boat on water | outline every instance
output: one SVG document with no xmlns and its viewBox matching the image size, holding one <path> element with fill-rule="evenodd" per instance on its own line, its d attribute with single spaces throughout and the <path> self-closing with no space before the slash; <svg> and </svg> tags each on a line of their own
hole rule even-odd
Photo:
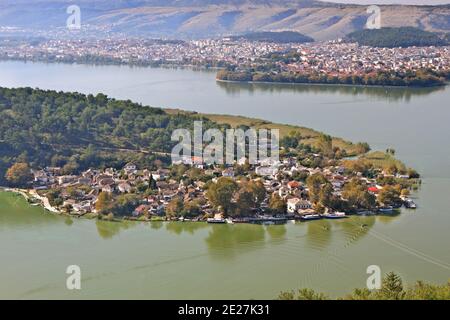
<svg viewBox="0 0 450 320">
<path fill-rule="evenodd" d="M 223 224 L 227 223 L 225 219 L 221 218 L 208 218 L 207 221 L 207 223 L 216 224 Z"/>
<path fill-rule="evenodd" d="M 387 207 L 382 207 L 378 208 L 378 212 L 383 213 L 392 213 L 394 210 L 395 209 L 391 206 L 385 206 Z"/>
<path fill-rule="evenodd" d="M 218 213 L 220 214 L 215 214 L 213 218 L 209 218 L 207 219 L 207 223 L 216 224 L 223 224 L 227 223 L 227 218 L 226 220 L 223 216 L 223 214 Z"/>
<path fill-rule="evenodd" d="M 228 218 L 224 220 L 227 222 L 225 223 L 230 224 L 234 224 L 234 221 L 230 218 Z"/>
<path fill-rule="evenodd" d="M 334 213 L 330 213 L 323 215 L 324 218 L 329 219 L 342 219 L 347 217 L 345 212 L 332 212 Z"/>
<path fill-rule="evenodd" d="M 357 212 L 358 215 L 365 216 L 370 216 L 375 215 L 375 212 L 368 210 L 361 210 Z"/>
<path fill-rule="evenodd" d="M 318 214 L 306 214 L 308 215 L 304 215 L 300 217 L 301 220 L 306 221 L 314 220 L 318 220 L 322 218 L 322 216 Z"/>
<path fill-rule="evenodd" d="M 414 201 L 410 199 L 406 199 L 404 203 L 405 207 L 409 209 L 416 209 L 417 207 L 417 206 Z"/>
</svg>

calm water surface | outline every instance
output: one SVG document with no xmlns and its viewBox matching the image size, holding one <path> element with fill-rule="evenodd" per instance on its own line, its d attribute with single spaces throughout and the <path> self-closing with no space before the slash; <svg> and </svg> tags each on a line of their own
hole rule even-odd
<svg viewBox="0 0 450 320">
<path fill-rule="evenodd" d="M 242 115 L 310 127 L 354 141 L 366 141 L 375 149 L 395 148 L 399 158 L 422 173 L 425 180 L 421 189 L 415 196 L 420 209 L 392 217 L 384 216 L 348 219 L 341 221 L 321 221 L 282 226 L 224 225 L 214 226 L 203 224 L 177 223 L 113 223 L 61 218 L 45 213 L 42 209 L 28 206 L 19 196 L 0 193 L 0 298 L 208 298 L 275 298 L 280 290 L 308 287 L 338 295 L 365 285 L 367 265 L 378 264 L 384 272 L 395 270 L 408 282 L 420 279 L 436 282 L 446 282 L 450 277 L 450 213 L 448 197 L 450 190 L 450 107 L 450 88 L 424 89 L 403 89 L 245 84 L 215 83 L 215 73 L 184 70 L 9 62 L 0 62 L 0 85 L 10 87 L 26 86 L 89 93 L 103 92 L 115 98 L 129 99 L 148 105 L 216 113 Z M 80 264 L 83 274 L 82 291 L 70 292 L 65 289 L 65 268 L 71 264 Z"/>
</svg>

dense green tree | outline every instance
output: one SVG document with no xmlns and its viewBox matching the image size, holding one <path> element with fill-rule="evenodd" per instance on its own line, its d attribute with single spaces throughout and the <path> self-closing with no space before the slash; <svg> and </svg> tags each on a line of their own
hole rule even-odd
<svg viewBox="0 0 450 320">
<path fill-rule="evenodd" d="M 33 180 L 33 176 L 31 172 L 31 170 L 28 164 L 26 163 L 16 163 L 13 165 L 7 170 L 6 175 L 6 179 L 11 186 L 16 187 L 26 187 Z"/>
<path fill-rule="evenodd" d="M 450 282 L 443 285 L 438 285 L 430 284 L 419 281 L 408 288 L 404 288 L 401 277 L 390 271 L 383 279 L 381 289 L 377 290 L 369 290 L 366 288 L 357 288 L 350 294 L 338 299 L 351 300 L 450 300 Z M 291 291 L 281 292 L 277 298 L 281 300 L 317 300 L 330 299 L 325 295 L 310 289 L 302 289 L 297 292 Z"/>
<path fill-rule="evenodd" d="M 169 203 L 166 207 L 165 210 L 166 215 L 169 219 L 170 218 L 183 215 L 184 205 L 183 200 L 179 197 L 174 197 Z"/>
<path fill-rule="evenodd" d="M 285 214 L 287 209 L 287 205 L 285 201 L 276 193 L 273 193 L 271 197 L 269 203 L 269 207 L 273 214 Z"/>
<path fill-rule="evenodd" d="M 374 207 L 376 203 L 376 197 L 368 191 L 367 184 L 358 179 L 352 179 L 351 181 L 345 184 L 343 190 L 342 194 L 343 198 L 347 200 L 349 205 L 354 208 L 359 208 L 370 209 Z"/>
<path fill-rule="evenodd" d="M 310 201 L 314 204 L 319 204 L 326 205 L 320 202 L 322 201 L 328 202 L 327 201 L 331 195 L 326 192 L 332 192 L 332 188 L 327 187 L 330 183 L 323 174 L 317 173 L 310 176 L 306 179 L 306 183 L 308 188 L 309 197 Z"/>
<path fill-rule="evenodd" d="M 381 290 L 378 293 L 379 297 L 385 300 L 402 300 L 405 296 L 405 292 L 403 286 L 402 279 L 396 273 L 390 272 L 383 278 Z"/>
<path fill-rule="evenodd" d="M 413 27 L 401 27 L 397 28 L 385 27 L 380 29 L 365 29 L 352 32 L 347 37 L 350 41 L 354 41 L 366 46 L 395 48 L 396 47 L 425 46 L 442 46 L 447 44 L 448 42 L 437 34 L 435 33 L 423 30 Z"/>
<path fill-rule="evenodd" d="M 390 205 L 394 204 L 402 202 L 401 201 L 400 196 L 402 191 L 401 186 L 397 185 L 395 186 L 387 185 L 383 187 L 383 188 L 379 193 L 378 198 L 378 202 L 381 204 L 386 205 Z"/>
<path fill-rule="evenodd" d="M 229 214 L 233 206 L 231 201 L 235 193 L 238 189 L 238 185 L 233 179 L 226 177 L 220 177 L 217 182 L 210 185 L 207 191 L 207 196 L 209 200 L 215 207 L 223 210 L 225 215 Z"/>
<path fill-rule="evenodd" d="M 99 195 L 95 204 L 95 208 L 97 212 L 102 213 L 110 209 L 111 208 L 112 200 L 112 195 L 108 192 L 101 192 Z"/>
</svg>

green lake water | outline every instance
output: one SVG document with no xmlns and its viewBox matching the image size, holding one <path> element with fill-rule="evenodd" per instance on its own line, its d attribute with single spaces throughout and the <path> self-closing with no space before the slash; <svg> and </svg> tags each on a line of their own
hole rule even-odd
<svg viewBox="0 0 450 320">
<path fill-rule="evenodd" d="M 284 123 L 306 126 L 354 141 L 366 141 L 375 149 L 395 148 L 399 158 L 423 174 L 423 186 L 414 196 L 419 208 L 414 211 L 403 210 L 398 216 L 357 217 L 338 221 L 326 220 L 277 226 L 235 225 L 209 225 L 201 223 L 113 223 L 54 216 L 37 207 L 30 207 L 21 196 L 0 192 L 0 298 L 129 298 L 146 299 L 207 298 L 274 298 L 282 290 L 309 287 L 336 296 L 365 285 L 368 265 L 379 265 L 383 273 L 396 270 L 408 283 L 419 279 L 435 282 L 446 282 L 450 277 L 450 200 L 450 125 L 450 88 L 419 89 L 307 86 L 216 83 L 212 72 L 108 66 L 99 67 L 74 65 L 10 62 L 0 62 L 0 86 L 14 87 L 25 86 L 90 93 L 104 92 L 113 97 L 129 99 L 153 106 L 172 107 L 203 112 L 243 115 Z M 82 291 L 70 291 L 65 288 L 66 267 L 73 264 L 80 265 L 82 272 Z"/>
</svg>

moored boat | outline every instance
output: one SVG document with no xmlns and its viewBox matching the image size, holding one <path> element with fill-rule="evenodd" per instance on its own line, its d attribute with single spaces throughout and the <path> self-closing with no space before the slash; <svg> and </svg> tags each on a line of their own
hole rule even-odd
<svg viewBox="0 0 450 320">
<path fill-rule="evenodd" d="M 417 206 L 414 201 L 410 199 L 406 199 L 404 203 L 405 207 L 409 209 L 416 209 L 417 207 Z"/>
<path fill-rule="evenodd" d="M 375 215 L 376 214 L 372 211 L 368 210 L 359 210 L 357 213 L 358 215 L 367 216 Z"/>
<path fill-rule="evenodd" d="M 314 220 L 318 220 L 322 218 L 322 216 L 318 214 L 306 214 L 308 215 L 304 215 L 300 217 L 301 220 L 306 221 Z"/>
<path fill-rule="evenodd" d="M 395 209 L 391 206 L 385 206 L 387 207 L 382 207 L 378 208 L 378 212 L 383 213 L 392 213 L 394 210 Z"/>
<path fill-rule="evenodd" d="M 227 223 L 225 219 L 221 218 L 208 218 L 207 221 L 207 223 L 216 224 L 223 224 Z"/>
<path fill-rule="evenodd" d="M 347 217 L 346 214 L 347 213 L 341 212 L 333 212 L 335 213 L 330 213 L 323 215 L 324 218 L 329 219 L 342 219 Z"/>
</svg>

